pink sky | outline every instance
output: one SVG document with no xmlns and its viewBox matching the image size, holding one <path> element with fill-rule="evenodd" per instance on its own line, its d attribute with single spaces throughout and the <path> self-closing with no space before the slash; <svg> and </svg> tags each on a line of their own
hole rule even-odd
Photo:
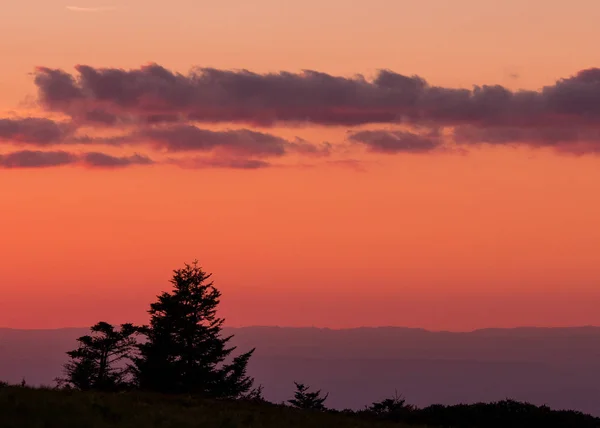
<svg viewBox="0 0 600 428">
<path fill-rule="evenodd" d="M 596 46 L 600 5 L 595 1 L 391 1 L 217 2 L 116 0 L 108 5 L 82 0 L 69 6 L 94 9 L 109 6 L 114 10 L 76 11 L 55 0 L 11 2 L 0 16 L 0 56 L 6 59 L 0 81 L 0 278 L 0 326 L 33 328 L 88 325 L 98 320 L 143 322 L 148 303 L 167 286 L 171 270 L 197 258 L 223 291 L 223 314 L 231 325 L 309 325 L 339 327 L 385 324 L 456 330 L 502 326 L 600 324 L 600 242 L 598 186 L 600 182 L 600 72 L 577 73 L 599 66 Z M 415 75 L 451 94 L 445 99 L 425 89 L 418 105 L 407 108 L 375 80 L 381 68 L 408 77 Z M 202 86 L 204 97 L 182 102 L 196 83 L 187 75 L 193 67 L 212 67 L 227 78 L 217 92 L 212 84 Z M 472 89 L 474 85 L 501 85 L 510 102 L 490 89 L 483 101 L 462 104 L 456 88 Z M 197 115 L 181 124 L 139 124 L 151 113 Z M 158 72 L 180 73 L 183 91 L 168 80 L 115 87 Z M 101 109 L 120 120 L 116 126 L 87 122 L 82 115 Z M 23 151 L 69 152 L 50 155 L 66 165 L 40 168 L 41 158 L 24 156 Z M 101 69 L 123 69 L 120 77 L 93 85 Z M 338 77 L 344 89 L 304 73 L 306 69 Z M 67 88 L 58 85 L 57 69 L 77 79 Z M 125 96 L 136 85 L 150 85 L 135 102 Z M 257 73 L 250 84 L 242 80 L 241 68 Z M 276 81 L 266 74 L 284 71 L 294 74 Z M 533 91 L 533 98 L 517 98 L 518 89 Z M 106 136 L 119 136 L 119 146 L 107 144 Z M 394 115 L 414 118 L 399 126 Z M 45 123 L 24 120 L 30 117 L 52 119 Z M 69 99 L 69 90 L 84 91 Z"/>
</svg>

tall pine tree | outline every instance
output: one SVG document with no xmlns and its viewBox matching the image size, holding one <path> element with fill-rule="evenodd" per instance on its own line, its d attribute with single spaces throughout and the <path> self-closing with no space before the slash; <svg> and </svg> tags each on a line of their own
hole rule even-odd
<svg viewBox="0 0 600 428">
<path fill-rule="evenodd" d="M 185 264 L 184 268 L 175 270 L 171 281 L 173 288 L 171 292 L 165 292 L 158 296 L 156 302 L 151 304 L 149 312 L 151 316 L 150 325 L 141 328 L 147 340 L 139 345 L 140 356 L 135 361 L 137 383 L 140 388 L 167 393 L 187 393 L 216 398 L 235 398 L 243 396 L 251 390 L 253 381 L 246 373 L 246 367 L 254 349 L 233 358 L 229 358 L 235 348 L 226 346 L 233 336 L 221 337 L 224 319 L 217 317 L 216 310 L 219 303 L 221 294 L 209 280 L 212 274 L 206 274 L 195 260 L 191 265 Z"/>
</svg>

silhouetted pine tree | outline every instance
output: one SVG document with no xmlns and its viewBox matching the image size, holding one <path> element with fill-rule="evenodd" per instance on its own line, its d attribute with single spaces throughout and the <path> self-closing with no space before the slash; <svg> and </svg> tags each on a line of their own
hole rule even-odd
<svg viewBox="0 0 600 428">
<path fill-rule="evenodd" d="M 184 268 L 175 270 L 171 281 L 173 289 L 158 296 L 158 300 L 152 304 L 149 312 L 151 316 L 150 325 L 141 328 L 147 340 L 139 345 L 140 356 L 135 361 L 137 383 L 140 388 L 167 393 L 190 393 L 210 397 L 237 398 L 247 393 L 252 387 L 253 379 L 247 376 L 246 367 L 254 349 L 232 359 L 230 363 L 225 362 L 236 347 L 227 347 L 227 342 L 233 337 L 220 337 L 224 319 L 216 317 L 216 309 L 220 301 L 221 294 L 209 279 L 212 274 L 205 273 L 195 260 L 192 265 L 186 264 Z"/>
<path fill-rule="evenodd" d="M 329 394 L 327 394 L 323 397 L 321 397 L 321 389 L 314 392 L 308 392 L 309 387 L 301 383 L 293 382 L 296 386 L 296 391 L 293 399 L 288 400 L 288 403 L 297 408 L 302 409 L 326 410 L 324 403 L 327 398 Z"/>
<path fill-rule="evenodd" d="M 130 369 L 128 362 L 131 358 L 136 345 L 135 335 L 138 330 L 131 324 L 123 324 L 119 330 L 107 322 L 100 322 L 91 327 L 91 334 L 82 336 L 77 339 L 79 345 L 77 349 L 67 352 L 70 359 L 64 366 L 65 378 L 58 378 L 59 383 L 66 384 L 81 390 L 113 390 L 122 388 L 128 384 Z"/>
</svg>

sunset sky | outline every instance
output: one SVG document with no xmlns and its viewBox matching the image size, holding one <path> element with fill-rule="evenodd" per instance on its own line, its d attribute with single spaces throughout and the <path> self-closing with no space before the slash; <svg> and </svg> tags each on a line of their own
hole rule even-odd
<svg viewBox="0 0 600 428">
<path fill-rule="evenodd" d="M 343 327 L 393 325 L 453 330 L 526 325 L 561 326 L 600 324 L 600 109 L 599 2 L 595 0 L 462 0 L 280 1 L 116 0 L 112 2 L 37 0 L 10 0 L 0 12 L 0 230 L 0 327 L 41 328 L 89 325 L 101 319 L 111 322 L 145 322 L 147 306 L 158 292 L 168 288 L 171 271 L 196 258 L 223 292 L 222 314 L 230 325 L 265 325 Z"/>
</svg>

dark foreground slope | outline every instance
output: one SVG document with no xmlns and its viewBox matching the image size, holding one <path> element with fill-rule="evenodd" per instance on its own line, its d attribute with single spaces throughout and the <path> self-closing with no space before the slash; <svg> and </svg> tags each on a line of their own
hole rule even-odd
<svg viewBox="0 0 600 428">
<path fill-rule="evenodd" d="M 554 411 L 548 408 L 507 400 L 497 403 L 448 406 L 433 405 L 423 409 L 404 408 L 392 413 L 376 415 L 367 411 L 351 412 L 328 411 L 324 412 L 304 411 L 265 402 L 221 401 L 202 400 L 184 396 L 168 396 L 136 392 L 118 393 L 84 393 L 72 390 L 33 389 L 25 387 L 7 387 L 0 387 L 0 428 L 151 428 L 155 427 L 200 428 L 320 428 L 415 428 L 419 427 L 472 428 L 596 428 L 600 427 L 600 419 L 574 411 Z"/>
<path fill-rule="evenodd" d="M 401 428 L 407 425 L 363 419 L 357 416 L 296 410 L 285 406 L 263 403 L 212 401 L 152 394 L 130 393 L 105 394 L 101 393 L 85 393 L 74 391 L 5 387 L 0 389 L 0 427 L 5 428 L 150 428 L 158 427 L 189 428 L 334 428 Z"/>
</svg>

